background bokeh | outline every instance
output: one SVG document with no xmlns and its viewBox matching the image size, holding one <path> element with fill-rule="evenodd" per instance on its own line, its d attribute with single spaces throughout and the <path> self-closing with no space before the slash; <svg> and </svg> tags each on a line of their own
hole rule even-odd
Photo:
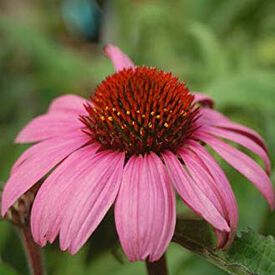
<svg viewBox="0 0 275 275">
<path fill-rule="evenodd" d="M 109 42 L 119 45 L 138 64 L 156 66 L 167 71 L 171 71 L 181 79 L 186 81 L 191 90 L 200 90 L 213 96 L 216 102 L 216 107 L 235 120 L 245 124 L 259 131 L 267 141 L 272 161 L 275 160 L 275 0 L 120 0 L 99 1 L 87 0 L 0 0 L 0 180 L 2 186 L 9 175 L 9 170 L 13 162 L 26 147 L 12 144 L 17 132 L 33 117 L 46 111 L 48 103 L 55 97 L 65 93 L 73 93 L 88 97 L 100 81 L 107 75 L 113 72 L 112 64 L 102 55 L 102 47 Z M 96 233 L 79 253 L 74 257 L 58 250 L 58 243 L 47 247 L 45 251 L 48 273 L 56 275 L 91 274 L 99 275 L 104 274 L 146 274 L 143 263 L 128 264 L 115 244 L 117 240 L 111 211 Z M 224 168 L 233 186 L 239 206 L 240 216 L 239 230 L 249 227 L 263 234 L 275 235 L 275 214 L 270 213 L 267 205 L 255 188 L 236 172 L 223 163 Z M 29 274 L 20 241 L 13 226 L 5 221 L 0 221 L 0 274 Z M 190 252 L 173 244 L 169 247 L 168 256 L 169 265 L 172 275 L 224 274 L 225 273 Z M 186 209 L 180 206 L 178 210 L 185 213 Z M 275 180 L 275 169 L 271 176 Z"/>
</svg>

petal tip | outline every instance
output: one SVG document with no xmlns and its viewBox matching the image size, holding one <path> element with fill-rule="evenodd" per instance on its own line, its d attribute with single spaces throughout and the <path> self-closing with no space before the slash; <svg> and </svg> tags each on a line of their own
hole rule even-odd
<svg viewBox="0 0 275 275">
<path fill-rule="evenodd" d="M 24 136 L 23 132 L 22 134 L 23 130 L 21 130 L 14 140 L 14 143 L 17 144 L 21 144 L 25 142 L 24 140 Z"/>
<path fill-rule="evenodd" d="M 224 218 L 220 223 L 220 224 L 219 228 L 215 228 L 218 230 L 222 232 L 229 233 L 231 232 L 231 229 L 228 223 Z"/>
<path fill-rule="evenodd" d="M 47 243 L 46 239 L 40 240 L 35 240 L 34 238 L 34 240 L 39 246 L 44 247 Z"/>
<path fill-rule="evenodd" d="M 72 255 L 74 255 L 78 252 L 80 248 L 78 247 L 72 247 L 74 246 L 68 248 L 68 252 Z"/>
<path fill-rule="evenodd" d="M 103 50 L 105 55 L 111 60 L 116 71 L 118 71 L 129 68 L 134 68 L 135 66 L 131 59 L 124 53 L 123 53 L 121 49 L 116 46 L 112 44 L 108 44 L 104 46 Z"/>
<path fill-rule="evenodd" d="M 103 51 L 104 53 L 108 58 L 110 54 L 110 50 L 111 52 L 113 48 L 117 48 L 112 44 L 106 44 L 105 46 L 104 44 Z"/>
<path fill-rule="evenodd" d="M 34 241 L 36 243 L 41 247 L 42 247 L 46 246 L 47 242 L 47 240 L 45 236 L 41 237 L 38 234 L 34 229 L 33 231 L 33 226 L 31 226 L 31 234 Z"/>
<path fill-rule="evenodd" d="M 7 201 L 5 189 L 4 190 L 2 194 L 1 201 L 1 216 L 4 218 L 8 211 L 8 210 L 11 206 L 9 202 Z"/>
<path fill-rule="evenodd" d="M 1 214 L 2 218 L 4 218 L 7 212 L 7 208 L 4 208 L 2 204 L 1 210 Z"/>
</svg>

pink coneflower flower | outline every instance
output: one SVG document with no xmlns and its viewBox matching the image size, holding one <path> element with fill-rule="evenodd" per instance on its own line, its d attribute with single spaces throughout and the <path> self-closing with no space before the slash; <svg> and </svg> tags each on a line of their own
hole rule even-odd
<svg viewBox="0 0 275 275">
<path fill-rule="evenodd" d="M 269 177 L 270 163 L 264 141 L 256 132 L 232 121 L 213 109 L 213 100 L 206 96 L 198 93 L 191 93 L 185 85 L 170 73 L 166 73 L 155 68 L 135 66 L 131 60 L 115 46 L 108 45 L 105 49 L 105 53 L 113 62 L 116 72 L 100 83 L 89 101 L 74 95 L 65 95 L 54 100 L 47 113 L 34 119 L 19 133 L 16 143 L 36 143 L 22 154 L 13 166 L 10 178 L 5 186 L 2 199 L 2 216 L 27 191 L 43 177 L 49 174 L 39 189 L 33 204 L 31 216 L 31 227 L 34 240 L 43 246 L 48 242 L 53 242 L 59 234 L 61 249 L 75 254 L 92 234 L 112 205 L 114 205 L 116 226 L 121 244 L 130 261 L 145 260 L 154 261 L 159 259 L 165 251 L 174 233 L 176 217 L 175 198 L 175 190 L 187 206 L 214 227 L 217 237 L 217 246 L 221 248 L 227 247 L 233 239 L 237 227 L 238 215 L 236 201 L 229 183 L 224 173 L 213 157 L 207 151 L 206 144 L 255 185 L 273 208 L 274 204 L 274 195 Z M 265 170 L 250 157 L 225 141 L 232 141 L 250 150 L 263 160 Z"/>
</svg>

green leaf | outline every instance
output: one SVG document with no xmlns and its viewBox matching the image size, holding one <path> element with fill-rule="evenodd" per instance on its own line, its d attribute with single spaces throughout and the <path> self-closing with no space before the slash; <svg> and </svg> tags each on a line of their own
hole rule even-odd
<svg viewBox="0 0 275 275">
<path fill-rule="evenodd" d="M 203 220 L 191 219 L 182 218 L 178 218 L 177 221 L 175 233 L 173 239 L 177 243 L 178 243 L 192 251 L 199 253 L 206 248 L 211 249 L 214 245 L 214 236 L 209 225 L 205 222 Z"/>
<path fill-rule="evenodd" d="M 266 237 L 258 234 L 250 229 L 241 233 L 241 235 L 237 236 L 231 247 L 226 251 L 217 250 L 213 248 L 213 234 L 209 226 L 205 222 L 198 220 L 192 220 L 178 219 L 176 230 L 173 241 L 205 258 L 210 262 L 231 274 L 254 274 L 267 275 L 275 274 L 275 241 L 273 237 Z"/>
<path fill-rule="evenodd" d="M 0 263 L 0 274 L 9 275 L 18 275 L 18 274 L 13 268 L 6 264 L 2 263 Z"/>
</svg>

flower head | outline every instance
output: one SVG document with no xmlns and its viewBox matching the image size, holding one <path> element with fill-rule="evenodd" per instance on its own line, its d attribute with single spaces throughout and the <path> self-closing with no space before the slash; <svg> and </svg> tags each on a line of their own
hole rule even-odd
<svg viewBox="0 0 275 275">
<path fill-rule="evenodd" d="M 125 152 L 127 156 L 143 154 L 153 152 L 158 154 L 166 150 L 170 150 L 174 152 L 187 140 L 194 130 L 194 122 L 197 117 L 198 111 L 194 103 L 194 96 L 192 96 L 186 86 L 170 73 L 165 73 L 154 68 L 142 67 L 136 67 L 122 70 L 106 78 L 97 88 L 94 95 L 91 98 L 91 103 L 85 107 L 89 115 L 82 116 L 82 120 L 87 127 L 87 133 L 101 144 L 104 148 L 118 151 Z"/>
<path fill-rule="evenodd" d="M 113 62 L 116 72 L 100 83 L 89 101 L 74 95 L 65 95 L 54 100 L 47 113 L 32 120 L 19 134 L 16 140 L 19 143 L 36 143 L 21 155 L 14 165 L 2 196 L 2 216 L 26 192 L 48 173 L 35 198 L 31 215 L 31 227 L 33 236 L 36 242 L 43 246 L 48 242 L 53 242 L 59 234 L 61 249 L 76 253 L 95 230 L 111 206 L 115 205 L 115 222 L 120 241 L 125 252 L 131 261 L 148 259 L 154 261 L 160 258 L 165 251 L 174 233 L 176 216 L 175 201 L 175 190 L 187 206 L 213 226 L 217 236 L 217 246 L 221 248 L 227 247 L 232 241 L 236 231 L 238 219 L 238 212 L 235 198 L 227 178 L 215 159 L 209 154 L 205 146 L 207 144 L 231 165 L 255 185 L 273 208 L 274 204 L 274 194 L 269 176 L 270 163 L 264 141 L 255 131 L 234 122 L 213 109 L 213 100 L 202 94 L 190 92 L 185 84 L 170 73 L 166 73 L 155 68 L 135 66 L 131 60 L 115 46 L 110 45 L 105 48 L 105 53 Z M 232 141 L 248 149 L 260 157 L 264 162 L 265 170 L 249 156 L 225 142 Z"/>
</svg>

